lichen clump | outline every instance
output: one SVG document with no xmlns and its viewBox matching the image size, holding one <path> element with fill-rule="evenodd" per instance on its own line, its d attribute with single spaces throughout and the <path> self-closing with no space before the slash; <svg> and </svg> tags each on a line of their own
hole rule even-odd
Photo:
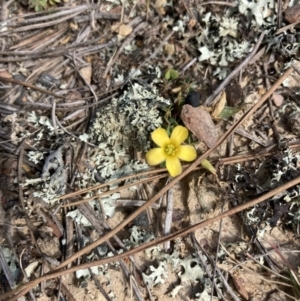
<svg viewBox="0 0 300 301">
<path fill-rule="evenodd" d="M 150 145 L 150 133 L 162 124 L 162 118 L 159 109 L 170 104 L 169 101 L 158 95 L 157 89 L 153 86 L 149 87 L 151 89 L 146 89 L 142 86 L 136 83 L 120 97 L 118 99 L 114 98 L 111 103 L 100 109 L 95 120 L 94 120 L 91 138 L 98 143 L 106 142 L 109 146 L 110 144 L 113 149 L 133 147 L 140 151 L 145 151 L 149 149 Z"/>
<path fill-rule="evenodd" d="M 147 164 L 132 160 L 132 156 L 128 153 L 130 148 L 139 151 L 145 152 L 150 149 L 151 140 L 150 139 L 150 133 L 162 124 L 161 109 L 170 105 L 170 101 L 158 95 L 156 87 L 152 85 L 145 87 L 137 83 L 133 83 L 119 98 L 112 99 L 111 103 L 102 107 L 97 113 L 91 129 L 90 140 L 100 148 L 90 150 L 89 158 L 94 160 L 97 169 L 103 178 L 110 179 L 118 177 L 136 171 L 148 168 Z"/>
</svg>

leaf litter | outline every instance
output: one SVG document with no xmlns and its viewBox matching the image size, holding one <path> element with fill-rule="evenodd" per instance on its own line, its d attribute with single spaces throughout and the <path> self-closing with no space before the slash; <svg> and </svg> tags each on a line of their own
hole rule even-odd
<svg viewBox="0 0 300 301">
<path fill-rule="evenodd" d="M 36 300 L 64 299 L 111 300 L 126 299 L 189 300 L 296 300 L 299 296 L 299 184 L 288 185 L 299 178 L 299 80 L 298 6 L 292 1 L 274 3 L 269 0 L 210 3 L 194 1 L 109 1 L 87 4 L 83 1 L 12 1 L 3 2 L 0 27 L 1 44 L 0 69 L 1 156 L 0 255 L 2 299 L 8 297 L 12 300 L 14 291 Z M 214 171 L 212 175 L 201 167 L 178 178 L 166 180 L 165 167 L 150 169 L 143 156 L 151 147 L 150 133 L 158 127 L 171 128 L 178 124 L 185 124 L 191 132 L 189 143 L 195 145 L 199 155 L 210 153 L 206 161 Z M 161 243 L 117 261 L 109 258 L 125 254 L 166 234 L 165 226 L 171 234 L 198 224 L 198 230 L 171 240 L 167 253 Z M 278 193 L 233 215 L 229 214 L 203 227 L 201 224 L 277 189 Z M 250 117 L 225 140 L 231 126 L 273 88 L 274 90 Z M 63 265 L 75 267 L 72 271 L 64 270 Z M 92 264 L 103 259 L 108 261 L 104 264 Z M 46 279 L 55 271 L 61 274 Z M 108 239 L 100 243 L 104 232 Z M 125 225 L 114 233 L 120 223 Z M 169 190 L 168 196 L 159 192 Z"/>
</svg>

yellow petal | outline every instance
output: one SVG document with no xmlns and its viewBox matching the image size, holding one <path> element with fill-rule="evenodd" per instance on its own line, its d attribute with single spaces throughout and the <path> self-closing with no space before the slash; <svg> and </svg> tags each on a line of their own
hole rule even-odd
<svg viewBox="0 0 300 301">
<path fill-rule="evenodd" d="M 179 159 L 176 157 L 174 156 L 170 157 L 172 156 L 168 157 L 167 156 L 166 163 L 166 167 L 169 173 L 172 177 L 176 177 L 177 175 L 181 174 L 182 170 L 182 168 Z"/>
<path fill-rule="evenodd" d="M 165 161 L 166 159 L 166 155 L 163 149 L 161 148 L 156 148 L 149 150 L 146 154 L 146 159 L 148 164 L 151 165 L 156 165 L 161 163 Z"/>
<path fill-rule="evenodd" d="M 180 126 L 176 126 L 172 132 L 171 136 L 171 140 L 172 142 L 175 146 L 179 146 L 181 144 L 187 139 L 188 135 L 188 131 L 186 127 Z"/>
<path fill-rule="evenodd" d="M 189 145 L 180 145 L 178 148 L 178 150 L 177 155 L 179 159 L 186 161 L 193 161 L 196 157 L 197 156 L 196 151 L 194 147 Z"/>
<path fill-rule="evenodd" d="M 168 135 L 166 130 L 162 128 L 157 128 L 159 129 L 154 130 L 151 135 L 152 140 L 159 146 L 162 147 L 166 147 L 164 146 L 170 143 L 170 139 Z"/>
</svg>

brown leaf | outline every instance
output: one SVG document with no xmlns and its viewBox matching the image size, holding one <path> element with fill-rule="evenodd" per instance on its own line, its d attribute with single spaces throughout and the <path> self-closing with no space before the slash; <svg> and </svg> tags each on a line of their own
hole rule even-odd
<svg viewBox="0 0 300 301">
<path fill-rule="evenodd" d="M 245 288 L 246 284 L 243 278 L 238 276 L 239 275 L 233 275 L 235 274 L 231 273 L 231 276 L 235 285 L 235 286 L 238 291 L 243 297 L 244 299 L 249 300 L 249 295 L 246 289 Z"/>
<path fill-rule="evenodd" d="M 76 101 L 76 100 L 81 98 L 81 96 L 80 92 L 76 91 L 70 91 L 67 95 L 67 96 L 65 100 L 66 103 L 68 103 Z"/>
<path fill-rule="evenodd" d="M 72 38 L 71 35 L 69 35 L 65 37 L 60 40 L 60 44 L 64 45 L 68 44 L 68 43 L 71 39 Z"/>
<path fill-rule="evenodd" d="M 155 6 L 162 15 L 166 14 L 165 13 L 164 5 L 165 6 L 167 2 L 167 0 L 156 0 L 155 5 Z"/>
<path fill-rule="evenodd" d="M 166 43 L 164 49 L 164 51 L 167 55 L 172 56 L 174 54 L 175 50 L 174 44 L 172 44 Z"/>
<path fill-rule="evenodd" d="M 209 113 L 199 107 L 193 107 L 190 105 L 183 105 L 181 113 L 181 118 L 185 125 L 199 140 L 203 140 L 209 148 L 213 147 L 218 139 L 218 135 L 217 130 L 215 126 Z"/>
<path fill-rule="evenodd" d="M 300 4 L 298 4 L 292 7 L 287 8 L 284 12 L 285 18 L 289 23 L 292 23 L 300 21 Z"/>
<path fill-rule="evenodd" d="M 78 29 L 78 24 L 73 22 L 70 22 L 69 25 L 72 31 L 77 31 Z"/>
<path fill-rule="evenodd" d="M 47 221 L 47 223 L 46 223 L 48 227 L 52 228 L 53 234 L 55 236 L 58 238 L 59 238 L 63 235 L 60 229 L 53 219 L 45 210 L 41 208 L 41 213 Z"/>
<path fill-rule="evenodd" d="M 159 9 L 165 6 L 167 2 L 166 0 L 156 0 L 155 5 L 156 8 Z"/>
<path fill-rule="evenodd" d="M 133 28 L 131 26 L 124 24 L 123 23 L 120 27 L 118 32 L 122 37 L 126 37 L 127 36 L 132 32 Z"/>
<path fill-rule="evenodd" d="M 111 27 L 111 31 L 114 32 L 118 32 L 119 28 L 120 28 L 121 24 L 120 22 L 116 22 L 112 24 Z"/>
<path fill-rule="evenodd" d="M 85 80 L 86 83 L 91 84 L 92 68 L 91 64 L 90 66 L 89 64 L 88 66 L 81 68 L 80 73 L 81 77 Z"/>
<path fill-rule="evenodd" d="M 212 113 L 212 117 L 214 118 L 218 118 L 218 117 L 223 110 L 225 106 L 226 102 L 226 93 L 224 90 L 221 95 L 220 99 L 216 105 Z"/>
<path fill-rule="evenodd" d="M 0 76 L 6 78 L 12 78 L 11 72 L 10 74 L 8 71 L 4 70 L 0 72 Z"/>
</svg>

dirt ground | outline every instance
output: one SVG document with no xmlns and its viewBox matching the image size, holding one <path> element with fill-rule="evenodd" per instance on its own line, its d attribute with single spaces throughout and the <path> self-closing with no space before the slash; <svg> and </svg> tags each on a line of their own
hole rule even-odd
<svg viewBox="0 0 300 301">
<path fill-rule="evenodd" d="M 228 300 L 279 301 L 300 300 L 300 139 L 300 101 L 299 94 L 300 72 L 300 4 L 293 0 L 196 1 L 192 0 L 109 0 L 105 1 L 57 0 L 2 0 L 1 5 L 0 28 L 0 300 L 125 300 Z M 156 147 L 156 154 L 163 154 L 164 161 L 149 155 Z M 167 136 L 156 138 L 157 128 Z M 175 157 L 180 167 L 171 164 L 171 158 Z M 190 160 L 187 149 L 196 155 Z M 172 177 L 174 170 L 180 171 Z"/>
</svg>

